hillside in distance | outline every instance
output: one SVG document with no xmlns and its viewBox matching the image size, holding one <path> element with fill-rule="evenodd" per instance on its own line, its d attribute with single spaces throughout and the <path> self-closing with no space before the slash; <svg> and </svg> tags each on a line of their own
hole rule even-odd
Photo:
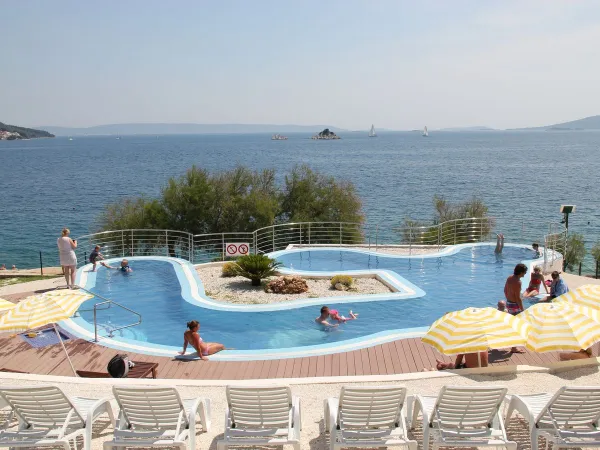
<svg viewBox="0 0 600 450">
<path fill-rule="evenodd" d="M 539 127 L 521 128 L 516 129 L 518 130 L 544 130 L 548 131 L 557 130 L 600 130 L 600 115 L 596 115 L 572 121 L 560 123 L 552 125 Z"/>
<path fill-rule="evenodd" d="M 47 137 L 55 137 L 54 135 L 46 131 L 42 130 L 28 128 L 5 124 L 0 121 L 0 139 L 12 140 L 19 139 L 29 139 Z"/>
<path fill-rule="evenodd" d="M 44 127 L 59 136 L 74 136 L 115 135 L 119 136 L 128 135 L 157 135 L 180 134 L 224 134 L 265 133 L 274 134 L 304 132 L 312 135 L 326 127 L 335 132 L 348 131 L 339 128 L 320 125 L 309 126 L 299 125 L 242 124 L 210 124 L 176 123 L 172 124 L 164 123 L 130 123 L 128 124 L 111 124 L 80 128 L 50 126 Z"/>
</svg>

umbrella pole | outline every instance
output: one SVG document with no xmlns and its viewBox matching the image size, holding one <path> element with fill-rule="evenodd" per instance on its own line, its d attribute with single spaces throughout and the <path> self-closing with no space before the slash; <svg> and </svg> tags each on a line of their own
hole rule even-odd
<svg viewBox="0 0 600 450">
<path fill-rule="evenodd" d="M 65 353 L 68 361 L 72 369 L 74 376 L 77 377 L 77 374 L 75 369 L 70 358 L 61 336 L 59 332 L 56 327 L 56 324 L 53 324 L 54 329 L 56 334 Z"/>
</svg>

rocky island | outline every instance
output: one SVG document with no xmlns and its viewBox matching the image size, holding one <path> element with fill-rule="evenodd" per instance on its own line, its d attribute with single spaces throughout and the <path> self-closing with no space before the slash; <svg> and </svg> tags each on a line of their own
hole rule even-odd
<svg viewBox="0 0 600 450">
<path fill-rule="evenodd" d="M 55 137 L 54 135 L 46 131 L 27 128 L 4 124 L 5 123 L 0 122 L 0 140 L 6 140 L 29 139 L 47 137 Z"/>
<path fill-rule="evenodd" d="M 324 140 L 341 139 L 341 138 L 327 128 L 312 137 L 312 139 L 317 140 Z"/>
</svg>

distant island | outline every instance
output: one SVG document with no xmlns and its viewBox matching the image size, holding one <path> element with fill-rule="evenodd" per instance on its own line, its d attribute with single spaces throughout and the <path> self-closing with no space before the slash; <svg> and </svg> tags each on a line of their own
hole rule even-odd
<svg viewBox="0 0 600 450">
<path fill-rule="evenodd" d="M 97 136 L 110 135 L 115 136 L 140 135 L 202 134 L 242 134 L 263 133 L 271 135 L 276 134 L 285 135 L 289 133 L 313 133 L 315 129 L 324 129 L 326 125 L 299 125 L 249 124 L 207 124 L 185 123 L 126 123 L 122 124 L 111 124 L 80 128 L 70 127 L 48 126 L 40 127 L 60 136 Z M 335 127 L 329 127 L 329 129 L 338 132 L 347 130 Z"/>
<path fill-rule="evenodd" d="M 561 123 L 545 126 L 538 127 L 518 128 L 514 130 L 525 131 L 537 130 L 540 131 L 572 131 L 595 130 L 600 130 L 600 115 L 596 115 L 568 122 Z"/>
<path fill-rule="evenodd" d="M 486 126 L 471 126 L 467 127 L 461 127 L 443 128 L 437 131 L 465 132 L 489 131 L 495 131 L 494 129 Z"/>
<path fill-rule="evenodd" d="M 48 138 L 55 137 L 54 135 L 46 131 L 28 128 L 5 124 L 0 121 L 0 140 L 14 140 L 23 139 L 44 138 Z"/>
<path fill-rule="evenodd" d="M 325 128 L 324 130 L 313 136 L 312 137 L 311 139 L 318 140 L 330 140 L 341 139 L 340 137 L 333 132 L 328 128 Z"/>
</svg>

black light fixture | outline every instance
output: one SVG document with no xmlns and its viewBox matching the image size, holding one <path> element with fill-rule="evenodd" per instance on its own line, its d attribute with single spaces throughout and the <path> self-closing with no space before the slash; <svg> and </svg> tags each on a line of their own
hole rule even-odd
<svg viewBox="0 0 600 450">
<path fill-rule="evenodd" d="M 560 223 L 564 223 L 567 230 L 568 232 L 568 224 L 569 214 L 575 212 L 576 208 L 576 205 L 561 205 L 560 207 L 560 211 L 563 215 L 563 221 Z"/>
</svg>

